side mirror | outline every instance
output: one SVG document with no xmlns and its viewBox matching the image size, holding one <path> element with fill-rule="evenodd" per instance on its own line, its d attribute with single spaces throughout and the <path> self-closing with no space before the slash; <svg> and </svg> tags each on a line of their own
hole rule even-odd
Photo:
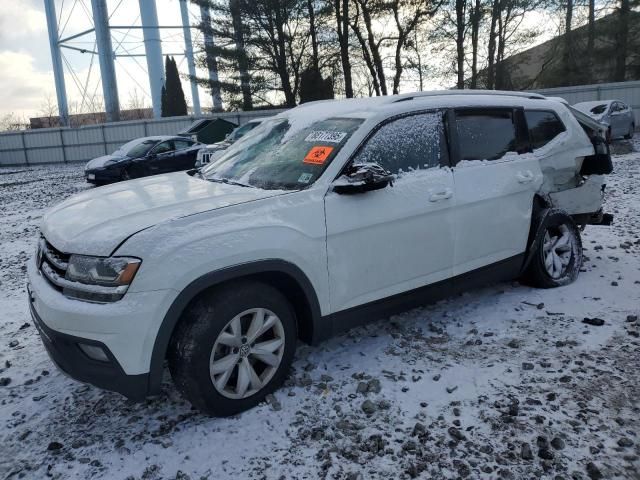
<svg viewBox="0 0 640 480">
<path fill-rule="evenodd" d="M 337 194 L 350 194 L 363 193 L 369 191 L 378 190 L 393 185 L 393 175 L 377 163 L 354 163 L 348 167 L 347 171 L 334 182 L 332 188 Z"/>
</svg>

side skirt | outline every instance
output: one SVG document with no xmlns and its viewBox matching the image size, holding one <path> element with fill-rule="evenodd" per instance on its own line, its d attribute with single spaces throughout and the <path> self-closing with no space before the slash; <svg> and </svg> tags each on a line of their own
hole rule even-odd
<svg viewBox="0 0 640 480">
<path fill-rule="evenodd" d="M 331 326 L 332 335 L 352 328 L 361 325 L 424 305 L 476 288 L 490 284 L 514 279 L 520 275 L 525 257 L 524 253 L 518 255 L 455 277 L 379 300 L 324 316 L 321 321 L 326 322 Z"/>
</svg>

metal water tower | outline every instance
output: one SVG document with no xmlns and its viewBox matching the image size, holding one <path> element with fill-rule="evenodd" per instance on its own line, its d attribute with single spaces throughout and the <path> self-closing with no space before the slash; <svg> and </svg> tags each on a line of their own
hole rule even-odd
<svg viewBox="0 0 640 480">
<path fill-rule="evenodd" d="M 99 60 L 101 82 L 107 121 L 119 121 L 120 112 L 115 63 L 115 57 L 128 57 L 142 56 L 135 54 L 115 54 L 112 43 L 112 30 L 142 30 L 149 84 L 154 115 L 155 119 L 161 117 L 161 93 L 165 80 L 162 44 L 160 29 L 181 29 L 184 37 L 184 52 L 169 54 L 174 56 L 182 54 L 186 57 L 191 83 L 193 110 L 195 115 L 201 115 L 200 101 L 197 82 L 193 78 L 196 74 L 189 14 L 186 0 L 179 0 L 181 15 L 181 25 L 169 26 L 159 26 L 155 0 L 139 0 L 141 25 L 110 25 L 107 0 L 91 0 L 91 14 L 94 27 L 60 39 L 55 0 L 43 0 L 45 8 L 59 114 L 61 124 L 68 127 L 69 121 L 68 105 L 61 47 L 97 55 Z M 78 48 L 67 44 L 72 40 L 95 33 L 96 51 Z M 213 64 L 208 60 L 209 79 L 213 84 L 218 82 L 218 74 L 214 59 Z M 213 89 L 212 94 L 214 109 L 221 110 L 222 106 L 219 89 Z M 206 22 L 210 21 L 208 9 L 201 9 L 202 20 Z M 205 32 L 205 43 L 209 45 L 213 44 L 213 38 Z"/>
</svg>

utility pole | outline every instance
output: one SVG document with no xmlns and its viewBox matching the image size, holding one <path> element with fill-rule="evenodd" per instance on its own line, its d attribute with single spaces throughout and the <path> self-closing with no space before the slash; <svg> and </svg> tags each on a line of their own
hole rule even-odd
<svg viewBox="0 0 640 480">
<path fill-rule="evenodd" d="M 183 28 L 183 33 L 185 44 L 185 54 L 187 61 L 190 78 L 193 108 L 194 115 L 201 116 L 201 111 L 198 88 L 196 77 L 196 72 L 193 51 L 193 47 L 190 26 L 189 15 L 187 5 L 187 0 L 180 0 L 180 5 Z"/>
<path fill-rule="evenodd" d="M 58 28 L 56 16 L 55 0 L 44 0 L 49 39 L 57 100 L 60 122 L 61 126 L 69 126 L 68 103 L 67 104 L 66 90 L 62 60 L 59 43 Z"/>
<path fill-rule="evenodd" d="M 139 0 L 139 4 L 148 72 L 154 118 L 159 118 L 162 116 L 161 107 L 162 89 L 165 83 L 165 77 L 160 33 L 159 31 L 156 4 L 156 0 Z"/>
<path fill-rule="evenodd" d="M 215 46 L 212 32 L 210 10 L 208 4 L 201 4 L 200 6 L 201 16 L 203 24 L 203 32 L 206 55 L 206 61 L 209 73 L 209 79 L 214 111 L 222 111 L 222 100 L 218 83 L 218 75 L 217 62 L 212 50 Z"/>
<path fill-rule="evenodd" d="M 107 122 L 119 121 L 120 116 L 117 84 L 115 72 L 114 56 L 109 25 L 109 20 L 106 0 L 91 0 L 96 39 L 101 75 L 103 93 L 107 120 Z"/>
</svg>

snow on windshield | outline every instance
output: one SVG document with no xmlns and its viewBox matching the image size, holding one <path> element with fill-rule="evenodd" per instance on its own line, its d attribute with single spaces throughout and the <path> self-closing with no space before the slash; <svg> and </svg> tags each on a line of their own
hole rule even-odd
<svg viewBox="0 0 640 480">
<path fill-rule="evenodd" d="M 361 125 L 362 120 L 354 118 L 333 118 L 316 122 L 286 139 L 291 127 L 287 118 L 280 117 L 264 123 L 232 145 L 221 158 L 204 168 L 201 173 L 207 180 L 238 184 L 267 189 L 300 189 L 312 184 L 322 173 L 355 130 Z"/>
</svg>

